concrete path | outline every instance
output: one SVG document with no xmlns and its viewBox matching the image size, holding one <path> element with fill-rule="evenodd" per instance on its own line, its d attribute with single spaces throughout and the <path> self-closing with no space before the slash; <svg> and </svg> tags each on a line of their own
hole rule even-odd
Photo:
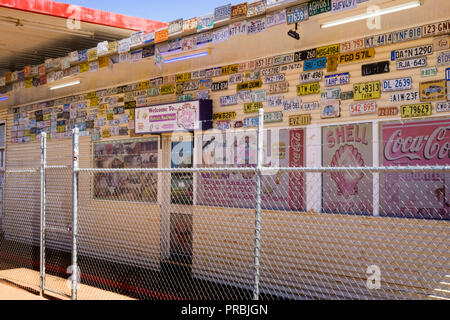
<svg viewBox="0 0 450 320">
<path fill-rule="evenodd" d="M 7 283 L 0 281 L 0 300 L 46 300 L 46 299 L 39 296 L 28 291 Z"/>
</svg>

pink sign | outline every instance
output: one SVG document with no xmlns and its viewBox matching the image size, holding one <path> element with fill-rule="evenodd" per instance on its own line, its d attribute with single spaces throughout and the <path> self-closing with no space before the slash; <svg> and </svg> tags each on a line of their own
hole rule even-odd
<svg viewBox="0 0 450 320">
<path fill-rule="evenodd" d="M 431 172 L 397 173 L 399 172 L 380 174 L 380 210 L 382 215 L 400 217 L 405 217 L 427 219 L 450 219 L 450 174 L 437 171 Z M 440 119 L 402 122 L 391 122 L 382 124 L 381 129 L 380 153 L 382 166 L 439 166 L 450 165 L 450 118 L 441 118 Z"/>
</svg>

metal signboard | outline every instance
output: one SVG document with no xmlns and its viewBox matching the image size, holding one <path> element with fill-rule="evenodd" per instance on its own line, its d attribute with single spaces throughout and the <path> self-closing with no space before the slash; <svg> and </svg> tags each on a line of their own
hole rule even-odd
<svg viewBox="0 0 450 320">
<path fill-rule="evenodd" d="M 444 80 L 439 80 L 435 81 L 431 81 L 425 82 L 420 83 L 420 100 L 423 101 L 429 101 L 446 100 L 446 81 Z"/>
</svg>

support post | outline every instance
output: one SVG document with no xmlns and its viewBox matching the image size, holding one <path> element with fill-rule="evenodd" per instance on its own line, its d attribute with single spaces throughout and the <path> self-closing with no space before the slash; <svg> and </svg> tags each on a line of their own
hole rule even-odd
<svg viewBox="0 0 450 320">
<path fill-rule="evenodd" d="M 264 114 L 264 110 L 259 108 L 258 120 L 257 143 L 257 151 L 256 194 L 255 228 L 254 251 L 254 281 L 253 300 L 259 300 L 259 292 L 260 270 L 260 245 L 261 211 L 261 180 L 263 161 L 263 141 L 264 137 L 263 132 Z"/>
<path fill-rule="evenodd" d="M 77 300 L 78 273 L 77 256 L 77 247 L 78 213 L 78 181 L 79 159 L 79 129 L 76 127 L 73 131 L 73 159 L 72 176 L 73 174 L 72 207 L 73 213 L 72 220 L 73 218 L 72 225 L 72 300 Z"/>
<path fill-rule="evenodd" d="M 45 282 L 45 234 L 46 230 L 45 225 L 46 224 L 45 217 L 45 212 L 46 208 L 45 204 L 46 186 L 45 180 L 46 156 L 46 133 L 42 131 L 41 136 L 41 142 L 40 147 L 41 151 L 40 166 L 40 198 L 41 196 L 40 202 L 41 206 L 40 207 L 40 294 L 41 298 L 44 294 Z"/>
</svg>

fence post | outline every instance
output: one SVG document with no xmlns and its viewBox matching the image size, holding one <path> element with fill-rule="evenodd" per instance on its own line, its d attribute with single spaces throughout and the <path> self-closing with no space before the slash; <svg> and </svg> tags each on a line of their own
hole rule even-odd
<svg viewBox="0 0 450 320">
<path fill-rule="evenodd" d="M 260 256 L 260 234 L 261 212 L 261 171 L 263 163 L 263 130 L 264 114 L 264 110 L 259 108 L 258 120 L 257 143 L 257 151 L 256 194 L 255 228 L 254 251 L 254 281 L 253 300 L 259 300 L 260 262 L 259 260 Z"/>
<path fill-rule="evenodd" d="M 77 300 L 78 271 L 77 260 L 77 249 L 78 209 L 78 180 L 79 158 L 79 129 L 75 128 L 73 131 L 73 162 L 72 173 L 73 177 L 72 200 L 73 209 L 72 224 L 72 300 Z"/>
<path fill-rule="evenodd" d="M 46 133 L 42 131 L 41 136 L 40 152 L 41 150 L 40 165 L 40 201 L 41 206 L 40 209 L 40 296 L 42 297 L 44 293 L 45 283 L 45 230 L 46 232 L 45 223 L 45 212 L 46 208 L 45 203 L 45 196 L 46 184 L 45 178 L 46 156 Z"/>
</svg>

